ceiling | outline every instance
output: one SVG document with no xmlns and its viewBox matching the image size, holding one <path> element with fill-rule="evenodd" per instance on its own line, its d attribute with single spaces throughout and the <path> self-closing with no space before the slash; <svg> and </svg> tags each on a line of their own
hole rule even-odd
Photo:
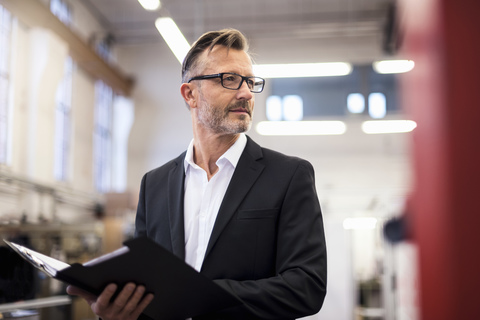
<svg viewBox="0 0 480 320">
<path fill-rule="evenodd" d="M 79 0 L 100 22 L 114 37 L 116 44 L 139 44 L 163 41 L 154 26 L 155 19 L 161 16 L 169 16 L 173 18 L 186 38 L 191 43 L 204 32 L 229 27 L 239 29 L 248 37 L 252 46 L 258 47 L 260 51 L 268 49 L 273 60 L 280 62 L 290 57 L 284 52 L 293 47 L 298 50 L 294 56 L 299 60 L 321 59 L 326 60 L 348 60 L 377 58 L 385 53 L 384 49 L 389 9 L 395 0 L 162 0 L 161 10 L 151 12 L 144 10 L 136 0 Z M 312 50 L 317 52 L 314 58 L 307 55 Z M 301 54 L 303 48 L 308 48 Z M 313 49 L 318 45 L 318 50 Z"/>
</svg>

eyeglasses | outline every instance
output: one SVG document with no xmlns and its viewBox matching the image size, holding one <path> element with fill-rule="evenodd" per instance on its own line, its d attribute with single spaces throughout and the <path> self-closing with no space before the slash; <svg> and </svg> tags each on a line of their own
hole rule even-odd
<svg viewBox="0 0 480 320">
<path fill-rule="evenodd" d="M 244 81 L 248 84 L 247 85 L 251 92 L 258 93 L 262 92 L 266 81 L 262 78 L 253 76 L 249 76 L 245 77 L 235 73 L 220 73 L 216 74 L 198 76 L 190 78 L 187 82 L 188 83 L 194 80 L 199 80 L 219 78 L 221 79 L 221 83 L 224 88 L 232 90 L 238 90 L 242 85 Z"/>
</svg>

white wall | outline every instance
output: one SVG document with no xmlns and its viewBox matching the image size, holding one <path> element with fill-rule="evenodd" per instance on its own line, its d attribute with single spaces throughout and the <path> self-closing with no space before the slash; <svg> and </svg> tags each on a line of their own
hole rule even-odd
<svg viewBox="0 0 480 320">
<path fill-rule="evenodd" d="M 192 137 L 191 121 L 189 112 L 180 95 L 179 87 L 181 83 L 180 65 L 167 47 L 160 44 L 147 44 L 140 46 L 129 46 L 117 48 L 117 57 L 126 73 L 134 76 L 136 83 L 132 97 L 135 102 L 135 121 L 132 127 L 129 143 L 128 187 L 132 190 L 138 191 L 140 180 L 144 173 L 168 161 L 185 150 Z"/>
</svg>

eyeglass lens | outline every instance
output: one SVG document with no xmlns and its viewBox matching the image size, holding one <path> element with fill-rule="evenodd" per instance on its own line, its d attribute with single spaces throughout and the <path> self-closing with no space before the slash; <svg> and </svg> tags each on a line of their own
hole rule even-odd
<svg viewBox="0 0 480 320">
<path fill-rule="evenodd" d="M 235 74 L 229 74 L 227 73 L 222 75 L 222 84 L 225 88 L 232 89 L 236 90 L 239 89 L 242 83 L 243 77 L 239 75 Z M 254 92 L 261 92 L 263 89 L 264 84 L 264 80 L 262 78 L 254 77 L 245 77 L 245 80 L 250 90 Z"/>
</svg>

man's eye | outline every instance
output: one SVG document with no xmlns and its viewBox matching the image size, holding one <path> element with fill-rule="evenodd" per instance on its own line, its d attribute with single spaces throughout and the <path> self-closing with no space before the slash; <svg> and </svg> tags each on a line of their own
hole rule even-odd
<svg viewBox="0 0 480 320">
<path fill-rule="evenodd" d="M 224 81 L 228 81 L 232 82 L 236 81 L 236 77 L 232 75 L 230 76 L 224 76 Z"/>
</svg>

